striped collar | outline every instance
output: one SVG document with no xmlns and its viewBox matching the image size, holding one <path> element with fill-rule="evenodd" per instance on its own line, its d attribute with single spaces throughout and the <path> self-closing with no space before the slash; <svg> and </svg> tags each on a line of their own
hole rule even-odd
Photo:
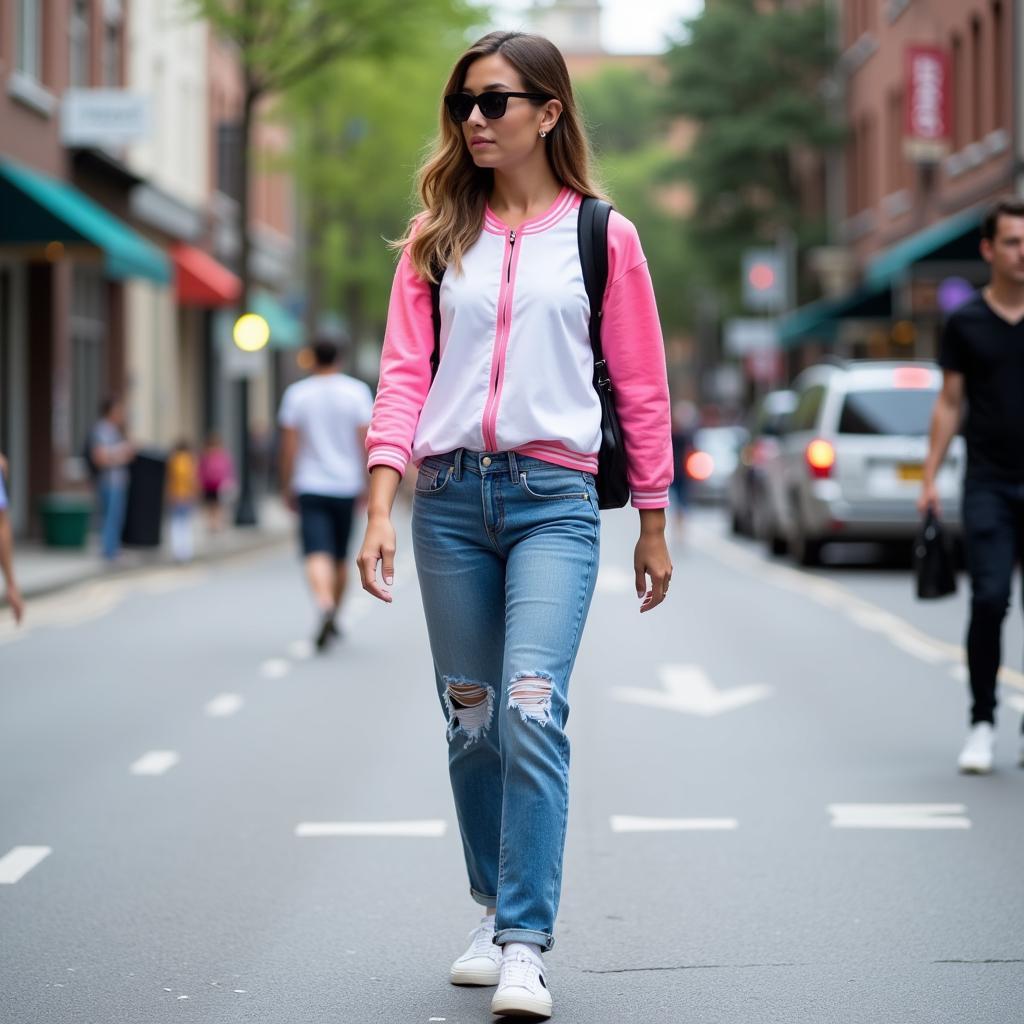
<svg viewBox="0 0 1024 1024">
<path fill-rule="evenodd" d="M 517 235 L 535 234 L 550 228 L 571 210 L 578 206 L 581 200 L 580 194 L 565 186 L 546 212 L 521 224 L 516 230 Z M 485 208 L 484 229 L 493 234 L 507 235 L 511 228 L 495 215 L 489 204 Z"/>
</svg>

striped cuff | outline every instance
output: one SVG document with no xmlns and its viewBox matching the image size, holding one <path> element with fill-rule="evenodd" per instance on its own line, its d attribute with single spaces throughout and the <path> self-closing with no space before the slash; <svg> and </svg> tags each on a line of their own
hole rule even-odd
<svg viewBox="0 0 1024 1024">
<path fill-rule="evenodd" d="M 647 491 L 631 490 L 631 506 L 637 509 L 655 509 L 664 508 L 669 505 L 668 488 L 658 491 Z"/>
<path fill-rule="evenodd" d="M 367 466 L 368 470 L 372 470 L 376 465 L 383 465 L 394 469 L 404 476 L 409 459 L 409 454 L 403 449 L 398 446 L 385 443 L 373 445 L 369 450 Z"/>
</svg>

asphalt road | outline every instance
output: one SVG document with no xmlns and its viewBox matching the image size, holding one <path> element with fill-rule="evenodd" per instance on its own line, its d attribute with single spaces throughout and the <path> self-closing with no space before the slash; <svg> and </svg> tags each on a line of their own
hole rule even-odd
<svg viewBox="0 0 1024 1024">
<path fill-rule="evenodd" d="M 817 1024 L 824 1021 L 1004 1024 L 1021 1019 L 1024 986 L 1023 771 L 1015 767 L 1022 689 L 1020 613 L 1009 626 L 998 769 L 990 778 L 958 777 L 954 762 L 965 731 L 966 700 L 959 662 L 966 594 L 928 606 L 913 601 L 907 572 L 850 564 L 803 573 L 729 538 L 715 516 L 699 515 L 677 555 L 671 600 L 651 615 L 638 615 L 630 569 L 635 513 L 605 514 L 601 578 L 572 687 L 573 794 L 558 945 L 547 957 L 557 1022 Z M 324 657 L 310 657 L 311 611 L 291 552 L 92 584 L 33 602 L 23 631 L 0 624 L 0 1020 L 5 1024 L 133 1024 L 489 1021 L 490 990 L 454 990 L 446 974 L 478 912 L 468 898 L 445 764 L 444 724 L 434 690 L 408 542 L 400 550 L 395 604 L 384 608 L 357 593 L 347 610 L 347 639 Z M 321 834 L 357 829 L 392 835 Z"/>
</svg>

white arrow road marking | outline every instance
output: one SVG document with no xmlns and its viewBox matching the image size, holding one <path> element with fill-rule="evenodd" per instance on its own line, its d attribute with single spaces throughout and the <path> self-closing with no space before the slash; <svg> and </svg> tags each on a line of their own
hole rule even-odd
<svg viewBox="0 0 1024 1024">
<path fill-rule="evenodd" d="M 0 859 L 0 884 L 15 884 L 26 874 L 36 866 L 52 852 L 52 848 L 44 846 L 16 846 Z"/>
<path fill-rule="evenodd" d="M 244 705 L 244 700 L 240 695 L 227 693 L 219 695 L 207 703 L 205 707 L 205 713 L 210 717 L 226 717 L 235 714 Z"/>
<path fill-rule="evenodd" d="M 158 751 L 149 751 L 130 766 L 131 773 L 137 775 L 162 775 L 179 762 L 179 755 L 173 751 Z"/>
<path fill-rule="evenodd" d="M 835 804 L 827 806 L 833 828 L 941 830 L 952 829 L 959 830 L 971 828 L 971 822 L 964 814 L 967 808 L 961 804 Z"/>
<path fill-rule="evenodd" d="M 623 687 L 612 688 L 611 694 L 614 699 L 624 702 L 709 717 L 747 705 L 769 696 L 773 692 L 770 687 L 762 685 L 750 685 L 719 692 L 701 667 L 694 665 L 666 665 L 659 668 L 659 677 L 664 687 L 662 691 Z"/>
<path fill-rule="evenodd" d="M 405 821 L 355 822 L 310 822 L 300 823 L 295 830 L 295 836 L 303 838 L 332 837 L 392 837 L 439 838 L 445 835 L 448 824 L 442 820 L 410 820 Z"/>
<path fill-rule="evenodd" d="M 596 583 L 596 592 L 601 593 L 613 594 L 622 593 L 635 593 L 635 577 L 623 569 L 613 566 L 599 568 L 599 574 Z"/>
<path fill-rule="evenodd" d="M 270 679 L 279 679 L 287 675 L 290 670 L 291 666 L 288 660 L 281 658 L 266 659 L 261 665 L 261 672 L 264 677 Z"/>
<path fill-rule="evenodd" d="M 735 830 L 738 826 L 738 820 L 730 818 L 693 818 L 689 819 L 651 818 L 613 815 L 610 820 L 612 831 L 618 833 L 690 831 L 706 831 Z"/>
</svg>

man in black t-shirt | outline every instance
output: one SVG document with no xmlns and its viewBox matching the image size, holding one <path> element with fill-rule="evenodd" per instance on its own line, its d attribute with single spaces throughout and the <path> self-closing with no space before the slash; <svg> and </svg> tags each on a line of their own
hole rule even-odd
<svg viewBox="0 0 1024 1024">
<path fill-rule="evenodd" d="M 934 410 L 919 509 L 940 511 L 934 480 L 951 441 L 961 425 L 964 399 L 968 407 L 964 432 L 968 455 L 963 497 L 963 530 L 972 595 L 967 651 L 972 698 L 971 729 L 957 764 L 962 772 L 984 774 L 992 771 L 997 674 L 1001 661 L 1002 624 L 1008 609 L 1014 564 L 1024 551 L 1024 198 L 1000 199 L 983 221 L 981 253 L 991 267 L 991 282 L 980 294 L 950 315 L 943 337 L 940 360 L 945 380 Z M 1024 740 L 1018 762 L 1024 768 Z"/>
</svg>

